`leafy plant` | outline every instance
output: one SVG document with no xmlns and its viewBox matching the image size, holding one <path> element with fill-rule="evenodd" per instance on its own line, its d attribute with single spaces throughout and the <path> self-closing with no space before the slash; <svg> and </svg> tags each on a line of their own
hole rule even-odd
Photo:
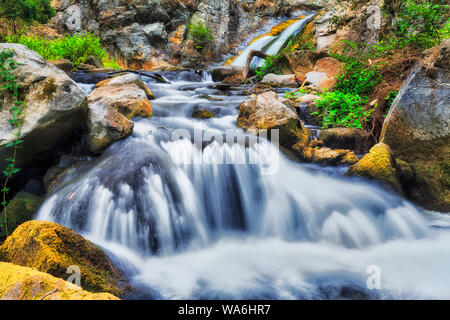
<svg viewBox="0 0 450 320">
<path fill-rule="evenodd" d="M 187 27 L 191 36 L 192 36 L 194 43 L 195 48 L 200 50 L 205 48 L 209 46 L 212 40 L 212 33 L 210 29 L 205 26 L 200 22 L 198 24 L 188 25 Z"/>
<path fill-rule="evenodd" d="M 398 10 L 398 16 L 395 22 L 394 27 L 396 34 L 403 40 L 404 44 L 411 44 L 421 49 L 425 49 L 433 46 L 439 44 L 443 37 L 443 33 L 441 27 L 448 19 L 448 5 L 440 4 L 440 1 L 418 0 L 406 0 Z"/>
<path fill-rule="evenodd" d="M 273 56 L 268 56 L 265 60 L 262 66 L 260 67 L 255 68 L 255 72 L 258 80 L 262 80 L 263 77 L 268 74 L 272 73 L 277 74 L 281 74 L 281 70 L 277 66 L 279 62 L 281 56 L 282 55 L 278 54 Z"/>
<path fill-rule="evenodd" d="M 56 14 L 55 8 L 54 10 L 51 5 L 50 0 L 0 0 L 0 16 L 11 20 L 20 19 L 28 23 L 35 21 L 42 23 L 47 23 L 49 19 Z"/>
<path fill-rule="evenodd" d="M 0 225 L 4 228 L 6 236 L 8 233 L 7 210 L 7 195 L 10 190 L 8 186 L 8 183 L 11 177 L 20 171 L 20 169 L 15 167 L 17 151 L 23 142 L 20 138 L 23 121 L 21 117 L 22 113 L 22 109 L 27 105 L 19 99 L 19 91 L 20 87 L 12 71 L 18 67 L 18 63 L 13 59 L 14 55 L 14 52 L 10 50 L 2 50 L 0 53 L 0 80 L 3 85 L 3 89 L 5 89 L 13 96 L 14 102 L 10 110 L 11 117 L 8 120 L 9 124 L 15 128 L 17 132 L 14 132 L 15 139 L 4 146 L 4 148 L 12 148 L 13 152 L 12 156 L 6 159 L 7 165 L 3 172 L 5 179 L 2 188 L 2 200 L 1 204 L 3 207 L 4 218 Z"/>
<path fill-rule="evenodd" d="M 35 51 L 47 60 L 56 60 L 62 58 L 70 60 L 76 65 L 85 61 L 87 57 L 93 55 L 110 64 L 114 65 L 109 58 L 106 52 L 102 47 L 100 40 L 100 38 L 90 33 L 87 33 L 79 35 L 77 34 L 72 36 L 68 35 L 52 40 L 45 38 L 33 36 L 19 35 L 6 36 L 6 42 L 23 44 L 30 49 Z"/>
<path fill-rule="evenodd" d="M 363 95 L 370 94 L 375 86 L 381 81 L 381 75 L 378 70 L 376 66 L 367 65 L 355 59 L 353 59 L 346 63 L 344 67 L 344 72 L 337 76 L 337 83 L 335 89 L 344 93 L 351 93 L 359 95 Z"/>
<path fill-rule="evenodd" d="M 374 110 L 366 110 L 363 108 L 368 102 L 368 98 L 352 93 L 345 93 L 338 91 L 326 92 L 321 95 L 321 99 L 316 100 L 319 111 L 312 114 L 318 116 L 322 126 L 324 128 L 337 126 L 362 128 L 363 124 L 368 120 L 373 111 Z"/>
</svg>

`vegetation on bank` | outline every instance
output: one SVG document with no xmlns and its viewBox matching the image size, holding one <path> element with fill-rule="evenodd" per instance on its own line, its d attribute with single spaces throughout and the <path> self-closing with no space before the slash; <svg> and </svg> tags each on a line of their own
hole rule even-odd
<svg viewBox="0 0 450 320">
<path fill-rule="evenodd" d="M 194 47 L 199 50 L 202 50 L 210 46 L 210 45 L 212 41 L 212 31 L 207 27 L 200 22 L 196 24 L 191 24 L 187 26 L 188 31 L 194 42 Z"/>
<path fill-rule="evenodd" d="M 45 60 L 57 60 L 62 58 L 67 59 L 73 62 L 75 66 L 85 62 L 89 56 L 95 56 L 101 59 L 106 67 L 119 68 L 117 62 L 110 58 L 102 46 L 99 37 L 89 33 L 83 33 L 85 34 L 66 35 L 60 38 L 51 39 L 35 36 L 29 36 L 22 34 L 6 36 L 4 40 L 5 42 L 22 44 L 41 55 Z"/>
</svg>

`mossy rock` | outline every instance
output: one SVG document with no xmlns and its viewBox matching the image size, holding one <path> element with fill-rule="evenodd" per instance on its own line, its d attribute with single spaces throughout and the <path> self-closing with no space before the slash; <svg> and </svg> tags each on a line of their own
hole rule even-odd
<svg viewBox="0 0 450 320">
<path fill-rule="evenodd" d="M 379 143 L 372 148 L 369 153 L 362 158 L 359 162 L 349 168 L 346 174 L 350 176 L 360 176 L 379 181 L 384 183 L 390 186 L 399 193 L 402 194 L 403 192 L 399 179 L 395 160 L 389 147 L 389 146 L 383 143 Z"/>
<path fill-rule="evenodd" d="M 0 262 L 0 300 L 119 300 L 118 298 L 109 293 L 93 293 L 86 291 L 79 287 L 62 279 L 53 276 L 36 270 L 31 268 L 19 266 L 9 263 Z"/>
<path fill-rule="evenodd" d="M 55 223 L 40 221 L 29 221 L 19 226 L 0 248 L 0 261 L 12 263 L 23 266 L 33 268 L 52 275 L 56 277 L 65 279 L 70 276 L 67 272 L 69 266 L 79 266 L 81 273 L 81 284 L 82 288 L 91 292 L 108 292 L 118 296 L 124 296 L 132 289 L 128 284 L 121 270 L 117 269 L 102 250 L 72 230 Z"/>
<path fill-rule="evenodd" d="M 41 197 L 25 192 L 19 192 L 9 203 L 6 208 L 6 223 L 4 223 L 0 229 L 0 236 L 5 237 L 9 235 L 20 225 L 27 221 L 31 220 L 36 212 L 37 212 L 43 201 Z M 1 214 L 1 220 L 4 221 L 5 215 L 5 210 Z"/>
<path fill-rule="evenodd" d="M 216 115 L 207 110 L 201 109 L 197 109 L 193 111 L 192 116 L 193 117 L 199 119 L 207 119 L 216 117 Z"/>
</svg>

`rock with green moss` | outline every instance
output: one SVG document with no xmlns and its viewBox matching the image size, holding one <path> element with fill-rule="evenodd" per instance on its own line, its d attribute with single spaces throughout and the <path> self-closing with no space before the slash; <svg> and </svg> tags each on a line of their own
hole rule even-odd
<svg viewBox="0 0 450 320">
<path fill-rule="evenodd" d="M 31 220 L 39 208 L 43 201 L 41 197 L 25 192 L 19 192 L 8 204 L 5 210 L 1 214 L 1 218 L 3 222 L 6 212 L 6 223 L 4 222 L 1 228 L 0 236 L 5 237 L 9 235 L 20 225 L 27 221 Z"/>
<path fill-rule="evenodd" d="M 326 146 L 333 149 L 349 149 L 362 154 L 367 153 L 368 149 L 368 138 L 369 134 L 365 131 L 361 129 L 354 128 L 350 128 L 336 127 L 337 128 L 332 128 L 321 130 L 318 137 L 319 140 L 323 141 Z"/>
<path fill-rule="evenodd" d="M 414 176 L 406 191 L 409 198 L 427 209 L 446 212 L 450 211 L 450 89 L 448 85 L 450 81 L 450 70 L 436 68 L 430 70 L 428 75 L 426 68 L 420 65 L 415 67 L 403 85 L 391 107 L 382 129 L 380 140 L 390 146 L 395 157 L 411 165 L 414 172 Z"/>
<path fill-rule="evenodd" d="M 216 115 L 207 110 L 203 109 L 195 109 L 192 114 L 193 119 L 194 118 L 201 119 L 205 119 L 214 118 L 215 116 Z"/>
<path fill-rule="evenodd" d="M 389 147 L 389 146 L 383 143 L 379 143 L 372 148 L 369 153 L 364 156 L 359 162 L 349 168 L 346 174 L 350 176 L 360 176 L 379 181 L 388 185 L 401 194 L 403 193 L 399 179 L 395 160 Z"/>
<path fill-rule="evenodd" d="M 259 134 L 263 130 L 267 130 L 270 138 L 272 130 L 278 130 L 280 145 L 290 150 L 296 143 L 305 144 L 309 143 L 309 132 L 299 118 L 294 106 L 291 105 L 287 99 L 281 98 L 273 90 L 256 95 L 255 99 L 245 101 L 241 104 L 237 121 L 237 126 L 245 130 L 251 130 Z"/>
<path fill-rule="evenodd" d="M 67 281 L 39 271 L 35 269 L 16 265 L 15 264 L 0 262 L 0 300 L 119 300 L 118 298 L 109 293 L 93 293 L 86 291 L 74 284 Z"/>
<path fill-rule="evenodd" d="M 67 279 L 68 275 L 67 271 L 70 266 L 77 266 L 81 271 L 81 284 L 82 288 L 91 292 L 108 292 L 118 296 L 123 296 L 129 293 L 132 289 L 128 284 L 121 270 L 114 266 L 105 253 L 99 248 L 72 230 L 55 223 L 40 221 L 28 221 L 17 228 L 12 235 L 8 237 L 0 248 L 0 261 L 7 262 L 36 269 L 59 278 Z"/>
</svg>

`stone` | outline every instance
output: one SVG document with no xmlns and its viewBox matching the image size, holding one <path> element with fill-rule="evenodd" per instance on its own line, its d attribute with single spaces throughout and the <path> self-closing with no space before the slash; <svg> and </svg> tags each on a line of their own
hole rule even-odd
<svg viewBox="0 0 450 320">
<path fill-rule="evenodd" d="M 85 64 L 87 64 L 93 66 L 96 68 L 104 68 L 104 65 L 101 59 L 95 56 L 92 56 L 92 55 L 87 58 L 86 57 Z"/>
<path fill-rule="evenodd" d="M 273 90 L 256 95 L 255 99 L 245 101 L 240 105 L 239 114 L 237 120 L 237 126 L 245 130 L 254 130 L 257 134 L 262 130 L 269 130 L 278 129 L 279 133 L 280 145 L 289 149 L 296 143 L 306 144 L 309 140 L 309 132 L 302 123 L 297 114 L 294 106 L 290 105 L 287 99 L 280 98 Z"/>
<path fill-rule="evenodd" d="M 18 227 L 6 240 L 0 248 L 0 261 L 31 268 L 47 273 L 59 278 L 68 278 L 67 268 L 76 265 L 81 271 L 81 288 L 93 292 L 107 292 L 119 296 L 123 296 L 131 289 L 121 270 L 114 266 L 110 260 L 102 250 L 72 230 L 55 223 L 42 221 L 28 221 Z"/>
<path fill-rule="evenodd" d="M 404 83 L 392 105 L 383 126 L 380 141 L 389 145 L 395 157 L 408 163 L 414 168 L 415 175 L 414 182 L 408 187 L 407 194 L 412 200 L 428 209 L 450 212 L 450 110 L 450 89 L 448 85 L 450 81 L 450 71 L 438 68 L 431 70 L 431 76 L 427 75 L 425 66 L 416 65 Z"/>
<path fill-rule="evenodd" d="M 55 66 L 63 71 L 70 77 L 72 76 L 73 71 L 74 67 L 73 63 L 69 60 L 61 58 L 61 59 L 53 61 L 49 61 L 47 62 Z"/>
<path fill-rule="evenodd" d="M 396 191 L 401 194 L 403 193 L 400 181 L 399 180 L 397 170 L 396 163 L 389 146 L 383 143 L 379 143 L 372 148 L 369 153 L 364 156 L 359 162 L 352 166 L 350 166 L 346 174 L 349 176 L 360 176 L 379 181 L 391 187 Z"/>
<path fill-rule="evenodd" d="M 332 128 L 321 130 L 318 136 L 318 139 L 323 141 L 327 147 L 334 149 L 349 149 L 361 154 L 368 152 L 367 132 L 361 129 L 355 128 L 347 128 L 335 127 L 337 128 Z"/>
<path fill-rule="evenodd" d="M 195 109 L 192 114 L 193 119 L 194 118 L 201 119 L 206 119 L 215 117 L 215 114 L 214 114 L 207 110 L 201 109 Z"/>
<path fill-rule="evenodd" d="M 35 52 L 22 45 L 21 44 L 7 44 L 0 44 L 0 50 L 5 49 L 15 50 L 14 59 L 20 64 L 13 73 L 21 87 L 21 98 L 26 104 L 22 112 L 23 123 L 21 133 L 22 144 L 16 158 L 16 166 L 21 168 L 33 162 L 36 157 L 45 153 L 47 157 L 57 156 L 53 150 L 70 141 L 80 129 L 86 112 L 86 95 L 80 87 L 63 71 L 46 61 Z M 5 159 L 11 156 L 12 148 L 4 149 L 5 145 L 15 140 L 15 129 L 7 120 L 11 116 L 9 109 L 13 106 L 14 102 L 12 95 L 3 88 L 0 91 L 0 97 L 3 107 L 0 111 L 0 166 L 5 167 Z"/>
<path fill-rule="evenodd" d="M 116 141 L 123 139 L 132 133 L 133 125 L 131 118 L 136 116 L 145 117 L 152 117 L 152 106 L 148 98 L 149 90 L 137 75 L 129 73 L 100 82 L 91 93 L 88 98 L 88 105 L 87 126 L 88 128 L 87 141 L 91 151 L 97 154 L 102 152 L 110 145 Z"/>
<path fill-rule="evenodd" d="M 289 75 L 285 75 L 267 74 L 263 79 L 261 82 L 265 84 L 275 85 L 276 86 L 297 87 L 296 77 L 295 74 Z"/>
<path fill-rule="evenodd" d="M 16 265 L 15 264 L 0 262 L 0 300 L 118 300 L 120 299 L 109 293 L 92 293 L 82 289 L 74 284 L 67 281 L 39 271 L 35 269 Z"/>
</svg>

